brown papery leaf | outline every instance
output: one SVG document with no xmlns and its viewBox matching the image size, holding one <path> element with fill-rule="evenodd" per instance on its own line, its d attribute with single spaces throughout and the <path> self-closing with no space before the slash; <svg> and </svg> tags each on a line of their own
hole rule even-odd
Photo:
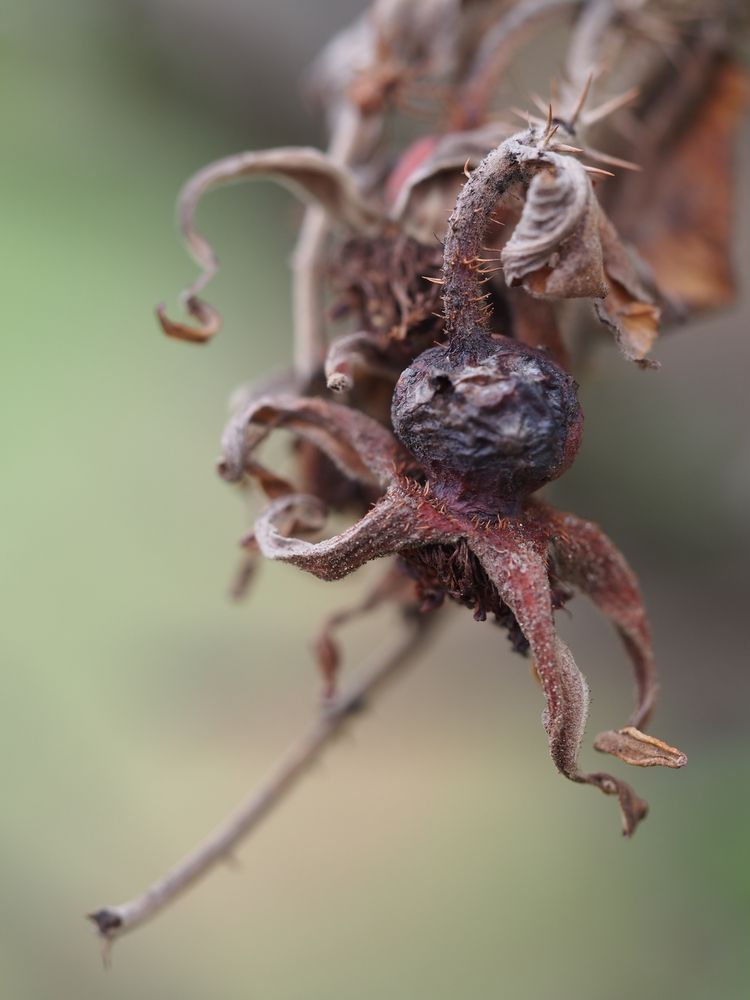
<svg viewBox="0 0 750 1000">
<path fill-rule="evenodd" d="M 659 161 L 640 178 L 628 181 L 635 189 L 627 205 L 638 202 L 638 209 L 619 221 L 652 268 L 659 286 L 664 292 L 690 309 L 705 309 L 724 305 L 735 295 L 735 281 L 731 260 L 732 231 L 735 212 L 735 193 L 732 163 L 732 149 L 736 133 L 741 123 L 750 88 L 746 71 L 734 63 L 726 61 L 719 65 L 701 103 L 686 120 L 682 133 L 671 150 L 659 148 Z"/>
<path fill-rule="evenodd" d="M 687 756 L 679 750 L 654 737 L 644 733 L 634 727 L 630 726 L 619 730 L 604 732 L 597 737 L 594 744 L 595 749 L 610 754 L 631 765 L 641 767 L 661 766 L 673 768 L 683 767 L 687 762 Z"/>
</svg>

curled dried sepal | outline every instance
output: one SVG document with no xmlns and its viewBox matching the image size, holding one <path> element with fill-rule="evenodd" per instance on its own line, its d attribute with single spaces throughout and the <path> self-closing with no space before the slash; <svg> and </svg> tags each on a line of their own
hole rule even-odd
<svg viewBox="0 0 750 1000">
<path fill-rule="evenodd" d="M 567 513 L 560 513 L 544 504 L 544 515 L 554 527 L 551 549 L 553 574 L 564 583 L 571 584 L 587 596 L 612 623 L 618 631 L 631 663 L 636 681 L 636 706 L 628 721 L 631 726 L 645 726 L 653 710 L 658 692 L 658 684 L 649 626 L 637 579 L 622 553 L 596 524 Z"/>
<path fill-rule="evenodd" d="M 168 319 L 164 305 L 160 304 L 156 310 L 157 317 L 164 333 L 169 337 L 193 343 L 205 343 L 214 337 L 221 327 L 221 318 L 218 312 L 206 302 L 194 295 L 190 295 L 186 301 L 186 308 L 190 316 L 196 320 L 196 326 Z"/>
<path fill-rule="evenodd" d="M 332 460 L 341 472 L 350 479 L 374 486 L 385 487 L 391 480 L 395 466 L 409 465 L 410 459 L 388 431 L 374 420 L 357 411 L 326 400 L 279 395 L 253 399 L 247 407 L 238 411 L 227 424 L 222 440 L 222 457 L 218 467 L 220 475 L 228 481 L 238 481 L 248 470 L 253 452 L 274 428 L 285 428 L 313 444 Z"/>
<path fill-rule="evenodd" d="M 549 678 L 541 680 L 547 696 L 547 705 L 543 716 L 544 728 L 548 735 L 552 757 L 559 770 L 567 777 L 574 777 L 577 773 L 577 761 L 588 716 L 590 698 L 588 684 L 577 665 L 569 648 L 559 637 L 554 636 L 554 651 L 548 662 L 555 661 L 554 671 Z M 539 673 L 540 667 L 538 658 L 535 664 Z"/>
<path fill-rule="evenodd" d="M 647 811 L 647 804 L 637 797 L 629 785 L 608 774 L 589 774 L 578 769 L 578 756 L 587 719 L 589 703 L 588 686 L 569 649 L 555 632 L 548 574 L 543 557 L 529 541 L 499 532 L 491 539 L 478 534 L 470 538 L 470 543 L 499 592 L 513 612 L 530 646 L 546 700 L 543 719 L 553 763 L 563 775 L 574 782 L 593 785 L 606 793 L 618 795 L 626 835 L 630 836 Z"/>
<path fill-rule="evenodd" d="M 286 536 L 283 531 L 291 516 L 310 530 L 325 523 L 326 509 L 317 498 L 298 495 L 283 498 L 272 503 L 255 523 L 254 533 L 263 554 L 273 560 L 291 563 L 324 580 L 341 579 L 371 560 L 393 554 L 428 541 L 439 543 L 453 540 L 453 536 L 441 526 L 421 526 L 416 522 L 413 500 L 397 491 L 389 491 L 360 521 L 342 533 L 317 544 Z"/>
<path fill-rule="evenodd" d="M 244 152 L 211 163 L 195 174 L 183 187 L 178 198 L 178 220 L 187 249 L 201 270 L 200 276 L 183 293 L 189 313 L 201 324 L 196 329 L 167 319 L 161 306 L 158 311 L 162 327 L 168 335 L 195 342 L 203 342 L 215 334 L 220 326 L 219 314 L 197 296 L 218 271 L 218 259 L 212 244 L 194 227 L 194 216 L 200 200 L 207 191 L 218 186 L 244 179 L 272 179 L 293 191 L 304 201 L 320 204 L 331 220 L 355 231 L 373 233 L 382 226 L 382 213 L 361 194 L 353 174 L 317 149 L 298 147 L 283 147 L 273 150 Z"/>
<path fill-rule="evenodd" d="M 641 767 L 661 766 L 673 768 L 682 768 L 687 762 L 687 756 L 676 748 L 654 737 L 644 733 L 632 726 L 615 731 L 609 731 L 599 734 L 594 743 L 594 747 L 598 750 L 612 755 L 630 765 Z"/>
<path fill-rule="evenodd" d="M 491 533 L 475 532 L 468 538 L 469 546 L 479 559 L 490 580 L 512 612 L 530 646 L 546 700 L 544 726 L 549 739 L 550 753 L 557 768 L 570 779 L 577 773 L 577 759 L 588 712 L 588 687 L 569 650 L 555 632 L 548 573 L 544 556 L 533 543 L 518 533 L 498 530 Z"/>
</svg>

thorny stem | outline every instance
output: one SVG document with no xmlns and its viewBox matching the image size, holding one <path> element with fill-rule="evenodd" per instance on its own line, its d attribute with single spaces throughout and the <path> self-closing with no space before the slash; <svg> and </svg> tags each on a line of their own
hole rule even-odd
<svg viewBox="0 0 750 1000">
<path fill-rule="evenodd" d="M 507 143 L 503 143 L 486 157 L 472 173 L 462 190 L 449 220 L 445 239 L 443 272 L 445 321 L 451 339 L 486 329 L 486 311 L 479 271 L 482 245 L 490 219 L 499 199 L 515 184 L 523 180 L 518 160 Z"/>
<path fill-rule="evenodd" d="M 237 847 L 286 796 L 348 722 L 366 706 L 370 698 L 403 668 L 411 664 L 430 633 L 434 619 L 421 617 L 414 620 L 392 649 L 376 653 L 365 667 L 361 680 L 323 709 L 315 723 L 292 745 L 267 777 L 224 823 L 217 827 L 207 839 L 139 896 L 121 904 L 103 907 L 88 915 L 95 924 L 105 944 L 105 959 L 113 941 L 156 916 L 173 901 L 208 874 L 218 863 L 230 859 Z"/>
</svg>

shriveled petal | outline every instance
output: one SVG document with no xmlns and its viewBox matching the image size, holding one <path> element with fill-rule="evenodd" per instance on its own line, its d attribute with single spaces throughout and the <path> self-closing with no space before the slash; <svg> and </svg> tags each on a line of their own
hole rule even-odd
<svg viewBox="0 0 750 1000">
<path fill-rule="evenodd" d="M 599 233 L 599 207 L 591 183 L 583 166 L 573 158 L 550 154 L 553 158 L 550 164 L 537 172 L 530 181 L 521 218 L 501 255 L 508 285 L 521 284 L 532 294 L 558 298 L 592 297 L 601 298 L 607 294 Z"/>
<path fill-rule="evenodd" d="M 238 411 L 227 424 L 222 440 L 222 458 L 219 464 L 219 473 L 229 481 L 239 480 L 247 469 L 252 453 L 273 429 L 282 427 L 313 444 L 326 454 L 348 478 L 384 488 L 391 482 L 395 468 L 407 465 L 411 461 L 393 435 L 376 421 L 353 409 L 321 399 L 274 395 L 252 400 L 247 407 Z"/>
<path fill-rule="evenodd" d="M 493 122 L 476 129 L 423 138 L 408 150 L 391 175 L 388 193 L 391 204 L 390 215 L 410 236 L 427 245 L 432 245 L 445 231 L 449 214 L 464 180 L 464 168 L 474 167 L 495 147 L 512 133 L 512 129 L 504 123 Z"/>
<path fill-rule="evenodd" d="M 424 527 L 419 523 L 416 514 L 417 505 L 411 498 L 397 490 L 387 493 L 361 520 L 341 534 L 317 543 L 311 543 L 287 536 L 280 531 L 292 517 L 307 530 L 324 527 L 326 509 L 317 498 L 299 495 L 282 498 L 272 503 L 255 523 L 254 534 L 262 553 L 268 558 L 292 564 L 324 580 L 335 580 L 346 576 L 368 562 L 424 543 L 449 541 L 452 537 L 441 530 Z"/>
<path fill-rule="evenodd" d="M 178 221 L 188 250 L 202 272 L 196 281 L 183 292 L 183 298 L 190 313 L 202 323 L 197 331 L 168 319 L 160 312 L 161 327 L 170 335 L 196 341 L 207 339 L 220 328 L 219 314 L 211 310 L 211 334 L 202 334 L 204 324 L 196 309 L 211 309 L 198 298 L 198 294 L 213 277 L 218 269 L 218 259 L 212 245 L 194 226 L 194 216 L 200 200 L 208 190 L 224 184 L 245 179 L 267 178 L 275 180 L 290 189 L 304 201 L 320 204 L 332 220 L 356 231 L 375 232 L 382 226 L 382 214 L 360 193 L 352 173 L 317 149 L 300 147 L 283 147 L 278 149 L 244 152 L 211 163 L 198 172 L 185 184 L 178 198 Z"/>
<path fill-rule="evenodd" d="M 617 731 L 608 731 L 599 735 L 593 745 L 599 751 L 611 754 L 631 765 L 642 767 L 661 766 L 673 768 L 682 768 L 687 762 L 687 756 L 681 751 L 652 736 L 643 733 L 631 725 Z"/>
<path fill-rule="evenodd" d="M 648 621 L 636 577 L 621 552 L 596 524 L 569 514 L 560 513 L 545 505 L 543 509 L 554 530 L 552 546 L 553 570 L 563 582 L 571 584 L 586 594 L 617 629 L 631 662 L 636 682 L 636 707 L 629 719 L 629 725 L 639 727 L 646 724 L 653 710 L 658 692 L 658 683 Z"/>
</svg>

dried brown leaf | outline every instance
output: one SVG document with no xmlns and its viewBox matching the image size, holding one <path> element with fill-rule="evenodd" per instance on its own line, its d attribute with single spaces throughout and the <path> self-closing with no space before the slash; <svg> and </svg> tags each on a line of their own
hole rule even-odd
<svg viewBox="0 0 750 1000">
<path fill-rule="evenodd" d="M 660 146 L 643 178 L 630 178 L 626 207 L 618 216 L 618 223 L 651 266 L 660 287 L 666 294 L 691 309 L 705 309 L 724 305 L 734 297 L 736 284 L 731 259 L 732 231 L 735 214 L 735 190 L 732 157 L 734 142 L 747 103 L 750 86 L 747 72 L 735 63 L 724 60 L 718 66 L 698 106 L 687 117 L 672 148 Z"/>
</svg>

